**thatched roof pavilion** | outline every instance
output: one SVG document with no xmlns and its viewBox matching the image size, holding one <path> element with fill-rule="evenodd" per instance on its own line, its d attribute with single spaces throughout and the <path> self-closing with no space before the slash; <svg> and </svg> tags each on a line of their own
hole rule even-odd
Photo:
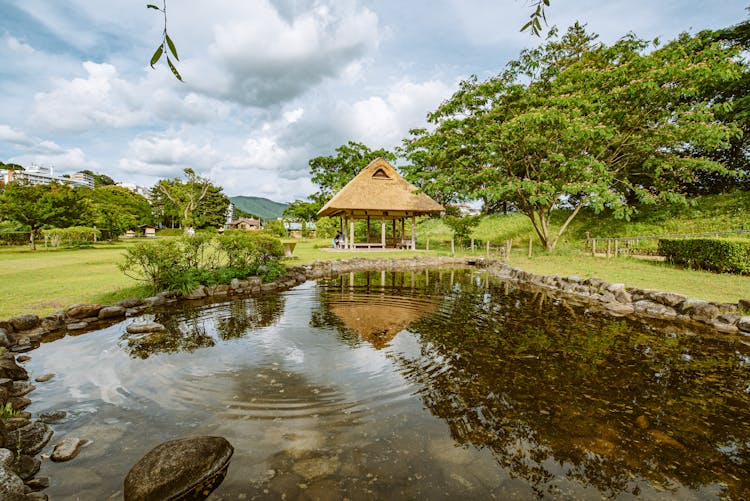
<svg viewBox="0 0 750 501">
<path fill-rule="evenodd" d="M 343 188 L 318 212 L 318 216 L 341 217 L 342 233 L 348 234 L 345 247 L 350 249 L 363 248 L 382 248 L 391 247 L 416 249 L 415 216 L 434 214 L 445 211 L 444 207 L 425 194 L 417 192 L 417 188 L 405 180 L 390 163 L 379 157 L 374 160 Z M 367 219 L 367 242 L 354 242 L 354 223 L 356 219 Z M 381 233 L 379 241 L 370 241 L 370 223 L 372 219 L 381 221 Z M 405 219 L 411 219 L 411 238 L 406 238 L 404 227 Z M 391 221 L 391 237 L 387 236 L 386 221 Z M 400 234 L 398 230 L 398 222 L 400 222 Z"/>
</svg>

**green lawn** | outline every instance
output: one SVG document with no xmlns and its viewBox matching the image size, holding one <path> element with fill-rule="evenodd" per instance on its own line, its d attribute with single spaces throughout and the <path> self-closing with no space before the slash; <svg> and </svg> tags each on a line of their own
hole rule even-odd
<svg viewBox="0 0 750 501">
<path fill-rule="evenodd" d="M 25 247 L 0 248 L 0 319 L 26 313 L 44 315 L 58 311 L 71 304 L 95 302 L 108 304 L 127 297 L 150 295 L 151 291 L 120 272 L 116 265 L 123 260 L 124 250 L 134 242 L 121 242 L 113 245 L 105 243 L 86 249 L 43 249 L 32 252 Z M 750 298 L 750 277 L 685 270 L 659 263 L 644 262 L 631 258 L 594 258 L 569 246 L 552 255 L 536 254 L 530 260 L 527 256 L 527 247 L 517 241 L 510 263 L 527 271 L 539 274 L 576 275 L 583 278 L 596 277 L 612 282 L 621 282 L 640 287 L 678 292 L 694 298 L 735 303 L 741 298 Z M 328 239 L 297 241 L 293 257 L 286 262 L 290 265 L 306 264 L 318 260 L 330 260 L 360 258 L 402 257 L 448 255 L 450 247 L 431 244 L 431 251 L 331 251 Z M 477 250 L 475 255 L 483 255 L 483 250 Z"/>
</svg>

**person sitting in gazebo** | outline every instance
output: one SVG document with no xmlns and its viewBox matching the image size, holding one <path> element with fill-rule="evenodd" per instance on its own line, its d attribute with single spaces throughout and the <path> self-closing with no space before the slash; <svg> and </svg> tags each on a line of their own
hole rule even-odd
<svg viewBox="0 0 750 501">
<path fill-rule="evenodd" d="M 332 243 L 332 247 L 337 248 L 339 247 L 341 243 L 343 243 L 344 238 L 341 232 L 337 231 Z"/>
</svg>

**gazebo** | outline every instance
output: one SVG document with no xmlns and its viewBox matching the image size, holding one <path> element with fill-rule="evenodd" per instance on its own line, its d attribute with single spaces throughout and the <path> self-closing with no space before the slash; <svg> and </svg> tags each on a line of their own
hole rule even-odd
<svg viewBox="0 0 750 501">
<path fill-rule="evenodd" d="M 390 163 L 379 157 L 374 160 L 343 188 L 318 212 L 318 216 L 340 217 L 342 233 L 347 235 L 345 247 L 349 249 L 370 248 L 399 248 L 416 249 L 416 216 L 440 213 L 444 211 L 444 207 L 425 194 L 417 192 L 417 188 L 405 180 Z M 355 242 L 354 223 L 358 219 L 367 220 L 367 242 Z M 373 220 L 381 222 L 380 241 L 370 241 L 370 228 Z M 410 238 L 406 237 L 405 222 L 409 218 L 411 222 Z M 390 237 L 387 233 L 390 225 Z"/>
</svg>

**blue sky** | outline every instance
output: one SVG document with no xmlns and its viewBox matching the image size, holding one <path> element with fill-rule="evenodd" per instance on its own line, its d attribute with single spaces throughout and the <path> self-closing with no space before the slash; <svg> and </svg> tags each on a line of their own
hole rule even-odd
<svg viewBox="0 0 750 501">
<path fill-rule="evenodd" d="M 152 71 L 147 63 L 160 39 L 162 21 L 158 13 L 133 0 L 86 2 L 79 0 L 0 0 L 0 161 L 53 166 L 58 174 L 87 169 L 107 174 L 116 180 L 150 186 L 160 178 L 176 177 L 188 166 L 222 186 L 228 195 L 255 195 L 283 202 L 305 197 L 316 189 L 308 180 L 308 159 L 333 153 L 335 148 L 353 139 L 374 148 L 398 146 L 411 128 L 425 126 L 425 115 L 455 91 L 457 83 L 475 73 L 482 79 L 498 73 L 508 61 L 540 40 L 518 31 L 531 11 L 526 0 L 373 0 L 168 0 L 169 30 L 182 59 L 178 66 L 186 83 L 177 82 L 163 65 Z M 747 19 L 747 0 L 552 0 L 548 13 L 549 23 L 564 28 L 578 20 L 609 43 L 630 31 L 643 38 L 669 40 L 681 32 L 725 27 Z"/>
</svg>

